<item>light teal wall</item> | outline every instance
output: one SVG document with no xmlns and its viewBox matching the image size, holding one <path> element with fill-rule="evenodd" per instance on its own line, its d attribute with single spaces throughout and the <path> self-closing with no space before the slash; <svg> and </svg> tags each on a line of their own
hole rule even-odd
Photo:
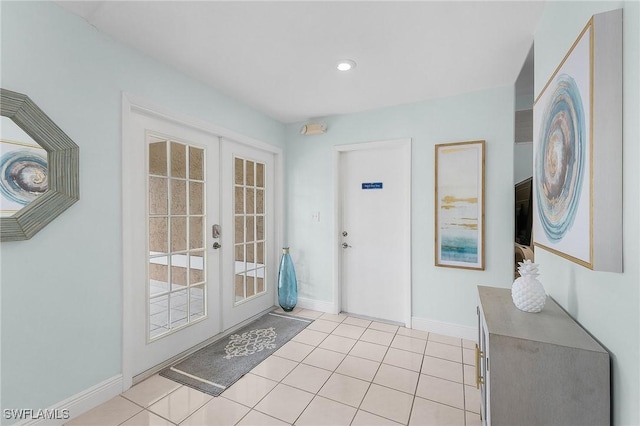
<svg viewBox="0 0 640 426">
<path fill-rule="evenodd" d="M 217 92 L 115 42 L 52 3 L 1 3 L 1 86 L 28 94 L 81 148 L 81 200 L 31 240 L 1 245 L 1 408 L 45 408 L 121 372 L 121 191 L 120 128 L 121 91 L 134 93 L 169 108 L 286 148 L 287 239 L 297 260 L 301 296 L 331 301 L 333 241 L 332 145 L 409 137 L 413 138 L 413 316 L 474 327 L 477 284 L 509 287 L 512 279 L 513 238 L 513 88 L 508 87 L 327 119 L 330 131 L 324 136 L 305 137 L 298 135 L 299 123 L 286 127 Z M 546 289 L 612 352 L 614 424 L 639 424 L 639 304 L 639 174 L 638 76 L 639 4 L 630 2 L 625 5 L 624 204 L 624 274 L 594 273 L 539 250 L 537 255 Z M 487 140 L 486 271 L 480 272 L 433 267 L 433 144 L 476 139 Z M 618 7 L 623 3 L 549 3 L 536 32 L 536 94 L 592 13 Z M 312 212 L 320 211 L 321 222 L 311 222 Z"/>
<path fill-rule="evenodd" d="M 121 372 L 122 330 L 121 253 L 121 101 L 122 91 L 133 93 L 165 107 L 282 147 L 285 133 L 283 125 L 179 73 L 108 38 L 80 19 L 51 2 L 1 2 L 1 65 L 2 87 L 29 95 L 80 147 L 81 198 L 78 202 L 29 241 L 1 244 L 1 340 L 2 408 L 46 408 Z"/>
<path fill-rule="evenodd" d="M 428 319 L 468 326 L 476 325 L 476 284 L 509 286 L 513 279 L 513 176 L 514 92 L 512 86 L 361 113 L 326 118 L 328 132 L 321 136 L 303 136 L 298 133 L 301 123 L 288 125 L 286 136 L 286 185 L 288 240 L 299 277 L 301 297 L 332 302 L 334 239 L 333 145 L 404 138 L 412 138 L 412 277 L 413 316 Z M 486 229 L 485 237 L 486 271 L 475 271 L 434 267 L 434 144 L 441 143 L 475 140 L 486 139 L 486 194 L 485 207 Z M 312 222 L 311 214 L 320 211 L 321 222 Z"/>
<path fill-rule="evenodd" d="M 553 297 L 597 339 L 610 351 L 612 358 L 613 425 L 640 425 L 640 351 L 640 275 L 638 264 L 640 257 L 639 239 L 640 175 L 638 168 L 640 157 L 638 142 L 640 138 L 639 120 L 640 78 L 639 72 L 640 30 L 640 2 L 606 2 L 552 2 L 547 4 L 535 34 L 535 93 L 538 94 L 592 15 L 601 12 L 623 7 L 623 155 L 623 249 L 624 273 L 616 274 L 591 271 L 540 249 L 536 249 L 536 262 L 540 264 L 540 278 L 549 294 Z"/>
</svg>

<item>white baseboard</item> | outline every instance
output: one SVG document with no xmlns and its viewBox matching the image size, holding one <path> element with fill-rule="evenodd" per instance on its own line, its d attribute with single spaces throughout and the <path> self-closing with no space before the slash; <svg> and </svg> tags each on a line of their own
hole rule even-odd
<svg viewBox="0 0 640 426">
<path fill-rule="evenodd" d="M 68 417 L 66 418 L 44 419 L 45 418 L 29 419 L 25 419 L 17 423 L 18 426 L 29 426 L 40 425 L 55 426 L 62 425 L 118 395 L 122 392 L 122 375 L 119 374 L 66 399 L 43 411 L 58 414 L 56 417 Z"/>
<path fill-rule="evenodd" d="M 478 330 L 474 327 L 465 326 L 461 325 L 416 317 L 412 317 L 412 326 L 414 329 L 436 333 L 470 340 L 476 342 Z"/>
<path fill-rule="evenodd" d="M 419 330 L 466 339 L 476 342 L 477 338 L 477 329 L 474 327 L 465 326 L 457 324 L 438 321 L 424 318 L 412 317 L 412 328 Z M 320 301 L 307 298 L 299 297 L 296 306 L 304 309 L 308 309 L 323 312 L 336 314 L 340 311 L 333 302 Z"/>
<path fill-rule="evenodd" d="M 304 298 L 299 297 L 296 306 L 305 309 L 313 310 L 321 312 L 336 314 L 339 313 L 333 302 L 320 301 L 312 299 Z"/>
</svg>

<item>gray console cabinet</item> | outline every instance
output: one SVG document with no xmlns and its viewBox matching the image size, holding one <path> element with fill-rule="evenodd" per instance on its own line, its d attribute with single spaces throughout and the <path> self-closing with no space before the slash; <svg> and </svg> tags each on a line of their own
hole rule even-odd
<svg viewBox="0 0 640 426">
<path fill-rule="evenodd" d="M 600 345 L 563 310 L 552 298 L 548 297 L 544 309 L 538 313 L 528 313 L 518 310 L 513 303 L 510 289 L 478 286 L 479 300 L 478 313 L 479 325 L 478 345 L 476 349 L 476 364 L 477 381 L 481 391 L 481 408 L 483 424 L 496 426 L 561 425 L 610 425 L 610 362 L 608 352 Z"/>
</svg>

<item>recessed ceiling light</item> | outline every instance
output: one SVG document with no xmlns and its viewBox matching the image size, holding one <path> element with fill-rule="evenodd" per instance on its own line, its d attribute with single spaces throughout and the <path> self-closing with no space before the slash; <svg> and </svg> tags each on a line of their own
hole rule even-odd
<svg viewBox="0 0 640 426">
<path fill-rule="evenodd" d="M 343 71 L 348 71 L 356 67 L 356 63 L 352 60 L 346 59 L 338 62 L 337 67 L 338 70 Z"/>
</svg>

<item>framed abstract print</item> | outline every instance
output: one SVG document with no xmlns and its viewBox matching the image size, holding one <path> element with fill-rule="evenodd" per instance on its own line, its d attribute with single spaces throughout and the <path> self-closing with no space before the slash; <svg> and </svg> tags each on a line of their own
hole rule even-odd
<svg viewBox="0 0 640 426">
<path fill-rule="evenodd" d="M 534 103 L 533 226 L 534 245 L 593 270 L 621 271 L 622 205 L 622 149 L 621 10 L 596 15 L 592 17 L 549 79 Z"/>
<path fill-rule="evenodd" d="M 484 270 L 484 151 L 485 141 L 466 142 L 439 144 L 435 146 L 435 265 L 437 266 Z"/>
</svg>

